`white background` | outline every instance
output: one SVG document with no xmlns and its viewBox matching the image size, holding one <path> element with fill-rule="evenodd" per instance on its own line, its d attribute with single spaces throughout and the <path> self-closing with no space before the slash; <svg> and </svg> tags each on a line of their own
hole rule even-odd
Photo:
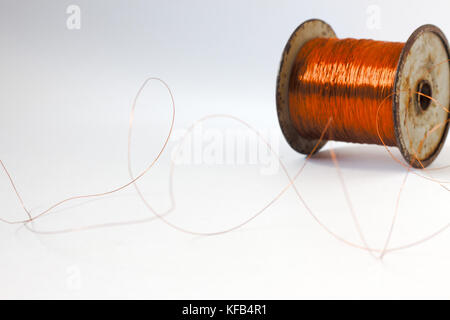
<svg viewBox="0 0 450 320">
<path fill-rule="evenodd" d="M 228 113 L 243 119 L 259 130 L 270 132 L 275 149 L 292 175 L 306 159 L 290 149 L 280 132 L 275 109 L 275 81 L 281 52 L 292 31 L 306 19 L 319 18 L 328 22 L 339 36 L 396 41 L 405 41 L 414 29 L 425 23 L 433 23 L 449 35 L 448 1 L 412 1 L 13 1 L 1 0 L 0 8 L 0 157 L 12 174 L 28 207 L 36 214 L 67 196 L 107 191 L 129 181 L 127 169 L 127 135 L 129 111 L 136 91 L 148 76 L 164 78 L 173 91 L 176 103 L 175 133 L 179 134 L 197 119 L 207 114 Z M 0 298 L 249 298 L 449 298 L 450 232 L 446 232 L 420 246 L 392 253 L 379 260 L 332 237 L 310 216 L 291 188 L 272 206 L 256 219 L 238 230 L 218 236 L 202 237 L 180 233 L 158 220 L 147 223 L 56 235 L 40 235 L 29 232 L 22 226 L 0 224 Z M 213 165 L 202 163 L 177 166 L 173 180 L 176 208 L 166 218 L 181 227 L 197 231 L 214 232 L 236 225 L 251 216 L 275 196 L 288 182 L 281 169 L 263 175 L 258 165 Z M 335 149 L 356 212 L 369 245 L 378 248 L 384 245 L 405 171 L 379 146 L 329 143 Z M 350 241 L 361 244 L 327 148 L 308 163 L 297 183 L 298 189 L 315 214 L 335 233 Z M 399 246 L 425 237 L 448 223 L 448 191 L 411 174 L 401 199 L 399 215 L 390 246 Z M 132 187 L 118 193 L 92 201 L 76 201 L 63 206 L 34 224 L 42 231 L 151 217 Z M 160 148 L 169 127 L 171 113 L 169 95 L 159 83 L 152 83 L 144 91 L 138 105 L 133 144 L 133 169 L 136 173 L 151 161 Z M 160 161 L 139 184 L 147 200 L 160 212 L 169 208 L 169 159 L 174 144 L 172 140 Z M 6 219 L 26 219 L 3 171 L 0 175 L 0 216 Z M 81 30 L 68 30 L 66 8 L 73 3 L 81 8 Z M 204 128 L 243 128 L 228 120 L 205 122 Z M 450 150 L 447 145 L 433 166 L 442 166 L 450 162 Z M 450 179 L 445 169 L 434 176 Z"/>
</svg>

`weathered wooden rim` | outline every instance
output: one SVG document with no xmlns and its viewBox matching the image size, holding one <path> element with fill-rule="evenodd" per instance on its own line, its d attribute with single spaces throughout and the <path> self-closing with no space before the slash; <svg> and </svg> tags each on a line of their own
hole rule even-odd
<svg viewBox="0 0 450 320">
<path fill-rule="evenodd" d="M 300 135 L 292 122 L 290 117 L 288 93 L 290 77 L 291 72 L 295 58 L 304 43 L 318 37 L 332 38 L 336 37 L 334 30 L 324 21 L 317 19 L 312 19 L 304 22 L 296 28 L 287 42 L 283 51 L 278 74 L 276 86 L 276 97 L 277 111 L 279 123 L 284 136 L 289 145 L 295 150 L 301 153 L 309 155 L 312 151 L 317 152 L 326 144 L 326 140 L 321 141 L 315 150 L 314 148 L 319 141 L 315 139 L 309 139 L 305 138 Z M 311 36 L 317 33 L 318 28 L 323 31 L 321 35 Z"/>
<path fill-rule="evenodd" d="M 414 43 L 419 37 L 421 35 L 426 32 L 431 32 L 436 34 L 440 38 L 446 49 L 448 58 L 450 59 L 450 54 L 448 41 L 442 31 L 438 27 L 428 24 L 420 27 L 413 32 L 405 44 L 404 48 L 402 50 L 397 68 L 394 85 L 393 111 L 395 136 L 397 141 L 397 146 L 399 149 L 406 162 L 416 168 L 420 168 L 425 167 L 432 163 L 441 151 L 446 139 L 448 132 L 449 123 L 447 121 L 443 134 L 439 143 L 433 153 L 426 159 L 419 161 L 415 159 L 414 155 L 410 153 L 405 142 L 405 140 L 401 132 L 400 119 L 400 86 L 403 73 L 403 69 L 409 53 Z M 447 118 L 450 119 L 450 113 Z"/>
</svg>

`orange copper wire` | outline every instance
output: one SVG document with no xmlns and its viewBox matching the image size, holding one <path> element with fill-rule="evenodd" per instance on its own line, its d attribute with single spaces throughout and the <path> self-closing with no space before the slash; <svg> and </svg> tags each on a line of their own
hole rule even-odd
<svg viewBox="0 0 450 320">
<path fill-rule="evenodd" d="M 300 135 L 306 138 L 316 139 L 320 137 L 331 118 L 333 123 L 328 129 L 325 138 L 341 141 L 362 143 L 381 144 L 380 136 L 385 145 L 396 146 L 392 108 L 387 106 L 380 109 L 380 105 L 386 103 L 392 106 L 392 95 L 397 65 L 404 43 L 387 42 L 368 40 L 325 38 L 316 38 L 306 43 L 298 53 L 291 75 L 289 87 L 289 102 L 291 118 Z M 378 113 L 378 132 L 376 118 Z"/>
</svg>

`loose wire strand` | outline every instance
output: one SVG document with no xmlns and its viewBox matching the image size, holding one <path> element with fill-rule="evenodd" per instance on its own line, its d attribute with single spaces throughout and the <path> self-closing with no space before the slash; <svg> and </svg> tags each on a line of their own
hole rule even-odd
<svg viewBox="0 0 450 320">
<path fill-rule="evenodd" d="M 12 224 L 23 223 L 28 230 L 40 234 L 55 234 L 79 231 L 83 231 L 107 227 L 111 227 L 143 223 L 154 220 L 154 217 L 118 222 L 100 224 L 54 231 L 41 231 L 29 226 L 29 223 L 47 214 L 64 203 L 77 199 L 82 199 L 105 196 L 119 191 L 128 187 L 133 184 L 140 197 L 156 217 L 171 227 L 179 231 L 193 235 L 209 236 L 227 233 L 243 226 L 258 216 L 279 199 L 291 186 L 305 208 L 315 221 L 328 233 L 336 239 L 350 246 L 367 251 L 371 254 L 380 253 L 381 258 L 390 252 L 399 250 L 419 244 L 436 236 L 448 228 L 449 224 L 430 235 L 422 239 L 400 246 L 388 248 L 388 244 L 391 236 L 396 215 L 395 214 L 390 232 L 383 248 L 373 248 L 367 243 L 355 212 L 352 207 L 350 197 L 346 189 L 344 180 L 338 166 L 338 161 L 334 150 L 330 148 L 333 162 L 338 171 L 340 180 L 346 194 L 346 200 L 349 205 L 354 223 L 363 245 L 346 240 L 331 230 L 315 215 L 301 195 L 295 183 L 318 146 L 324 138 L 326 132 L 331 125 L 332 119 L 330 118 L 314 149 L 294 176 L 290 176 L 283 162 L 259 132 L 243 120 L 230 115 L 223 114 L 206 116 L 194 123 L 187 131 L 183 139 L 200 123 L 213 118 L 227 118 L 239 122 L 255 133 L 265 144 L 273 155 L 277 156 L 283 171 L 286 175 L 289 182 L 275 197 L 248 219 L 236 226 L 222 231 L 205 233 L 184 229 L 168 221 L 164 216 L 172 210 L 174 206 L 173 190 L 170 186 L 170 192 L 172 204 L 171 209 L 160 213 L 153 209 L 143 195 L 136 183 L 139 179 L 147 173 L 158 160 L 166 148 L 174 126 L 175 114 L 175 101 L 169 86 L 161 79 L 152 77 L 147 79 L 140 88 L 134 100 L 130 117 L 128 147 L 128 166 L 131 179 L 128 183 L 106 192 L 70 197 L 55 204 L 33 217 L 25 205 L 10 174 L 2 161 L 0 162 L 22 206 L 30 219 L 15 221 L 9 221 L 1 218 L 1 221 Z M 166 87 L 171 97 L 172 109 L 172 118 L 169 131 L 163 145 L 157 155 L 147 168 L 134 178 L 131 168 L 131 140 L 134 117 L 134 113 L 139 96 L 145 87 L 152 80 L 159 81 Z M 170 180 L 172 185 L 174 166 L 174 161 L 172 157 L 171 161 Z M 397 200 L 396 213 L 398 210 L 401 190 Z M 406 176 L 402 183 L 401 191 L 406 181 Z M 412 166 L 407 166 L 408 173 Z M 386 149 L 390 152 L 389 148 L 385 145 Z"/>
</svg>

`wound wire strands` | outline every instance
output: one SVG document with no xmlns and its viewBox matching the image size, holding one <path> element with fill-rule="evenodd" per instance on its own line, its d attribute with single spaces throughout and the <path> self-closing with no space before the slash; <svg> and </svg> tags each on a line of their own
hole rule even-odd
<svg viewBox="0 0 450 320">
<path fill-rule="evenodd" d="M 322 20 L 308 20 L 299 26 L 290 37 L 283 52 L 276 88 L 277 110 L 280 126 L 287 141 L 293 149 L 304 154 L 310 154 L 328 120 L 333 121 L 325 139 L 315 151 L 320 150 L 331 137 L 338 141 L 375 144 L 398 147 L 407 164 L 417 168 L 423 168 L 429 165 L 439 153 L 445 141 L 448 129 L 450 97 L 450 71 L 448 42 L 443 33 L 434 25 L 425 25 L 417 29 L 409 38 L 406 43 L 350 39 L 338 39 L 332 28 Z"/>
<path fill-rule="evenodd" d="M 301 49 L 296 58 L 290 81 L 290 90 L 289 101 L 291 118 L 298 132 L 305 138 L 318 139 L 330 118 L 334 120 L 326 135 L 326 139 L 334 138 L 339 141 L 380 144 L 375 119 L 377 115 L 378 108 L 383 101 L 393 90 L 397 64 L 403 45 L 402 43 L 391 43 L 369 40 L 316 38 L 306 43 Z M 392 108 L 381 108 L 379 115 L 379 131 L 386 145 L 396 146 Z"/>
</svg>

